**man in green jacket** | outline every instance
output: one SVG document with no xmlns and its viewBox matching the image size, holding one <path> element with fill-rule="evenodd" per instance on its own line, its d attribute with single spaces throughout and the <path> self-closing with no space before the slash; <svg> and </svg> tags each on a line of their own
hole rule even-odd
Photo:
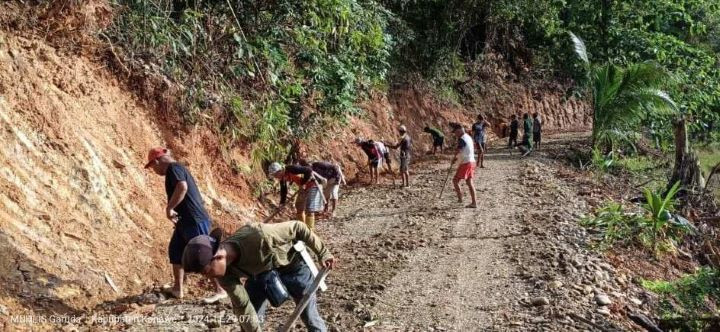
<svg viewBox="0 0 720 332">
<path fill-rule="evenodd" d="M 288 292 L 297 302 L 303 297 L 305 290 L 311 286 L 314 278 L 309 268 L 299 254 L 291 247 L 298 241 L 304 241 L 307 246 L 313 250 L 325 267 L 331 269 L 335 267 L 336 261 L 317 235 L 303 223 L 296 220 L 274 224 L 250 223 L 243 226 L 233 235 L 221 242 L 218 234 L 198 236 L 190 240 L 185 249 L 182 260 L 185 271 L 201 273 L 208 277 L 219 278 L 222 286 L 229 294 L 233 307 L 243 331 L 248 332 L 260 331 L 267 303 L 267 295 L 258 277 L 267 271 L 275 270 Z M 300 316 L 309 331 L 327 331 L 326 325 L 319 314 L 315 294 Z M 244 287 L 239 278 L 247 278 Z"/>
</svg>

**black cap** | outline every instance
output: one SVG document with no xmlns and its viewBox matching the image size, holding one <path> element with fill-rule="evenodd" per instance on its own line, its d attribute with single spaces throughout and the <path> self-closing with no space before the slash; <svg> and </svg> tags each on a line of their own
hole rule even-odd
<svg viewBox="0 0 720 332">
<path fill-rule="evenodd" d="M 184 250 L 182 260 L 183 269 L 187 272 L 202 272 L 205 266 L 210 263 L 215 254 L 219 248 L 220 240 L 219 232 L 212 231 L 211 235 L 202 235 L 194 237 L 189 241 Z"/>
</svg>

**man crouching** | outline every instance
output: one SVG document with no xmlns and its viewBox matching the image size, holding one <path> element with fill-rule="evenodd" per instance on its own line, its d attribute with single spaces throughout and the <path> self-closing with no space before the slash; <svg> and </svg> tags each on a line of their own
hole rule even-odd
<svg viewBox="0 0 720 332">
<path fill-rule="evenodd" d="M 279 279 L 296 303 L 302 299 L 305 290 L 309 288 L 313 282 L 313 275 L 301 256 L 291 247 L 298 241 L 302 241 L 315 252 L 324 266 L 330 269 L 334 268 L 336 261 L 317 235 L 303 223 L 296 220 L 273 224 L 250 223 L 243 226 L 233 235 L 221 242 L 220 234 L 202 235 L 191 239 L 185 248 L 182 261 L 184 269 L 189 272 L 197 272 L 209 277 L 219 278 L 221 285 L 229 294 L 233 307 L 243 331 L 260 331 L 268 299 L 278 301 L 275 292 L 268 285 L 277 283 L 273 278 Z M 314 294 L 300 316 L 309 331 L 327 331 L 326 326 L 318 311 L 316 298 Z M 247 278 L 244 287 L 239 278 Z"/>
</svg>

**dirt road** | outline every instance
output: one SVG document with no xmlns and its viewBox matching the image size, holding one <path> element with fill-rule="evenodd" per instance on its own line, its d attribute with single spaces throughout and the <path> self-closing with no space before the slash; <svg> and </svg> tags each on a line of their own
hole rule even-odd
<svg viewBox="0 0 720 332">
<path fill-rule="evenodd" d="M 589 330 L 622 330 L 623 323 L 617 323 L 619 308 L 633 296 L 633 289 L 622 280 L 623 276 L 586 248 L 584 231 L 577 226 L 578 215 L 587 210 L 586 202 L 579 199 L 574 187 L 563 181 L 561 166 L 541 151 L 525 159 L 500 147 L 491 149 L 486 159 L 486 169 L 478 169 L 476 180 L 479 209 L 467 209 L 457 202 L 450 182 L 442 198 L 438 198 L 451 156 L 429 157 L 413 166 L 412 187 L 401 188 L 391 185 L 389 179 L 375 187 L 356 186 L 344 191 L 336 218 L 319 222 L 317 231 L 340 260 L 340 267 L 329 276 L 329 290 L 319 297 L 321 312 L 332 330 L 422 331 Z M 163 330 L 235 330 L 230 304 L 204 306 L 192 301 L 159 300 L 130 305 L 123 315 L 138 318 L 114 327 L 139 331 L 151 328 Z M 267 327 L 274 328 L 292 309 L 292 304 L 285 304 L 281 309 L 270 309 Z M 562 149 L 569 142 L 580 138 L 572 136 L 552 139 L 544 150 Z M 605 294 L 612 300 L 610 305 L 597 305 L 596 297 Z"/>
</svg>

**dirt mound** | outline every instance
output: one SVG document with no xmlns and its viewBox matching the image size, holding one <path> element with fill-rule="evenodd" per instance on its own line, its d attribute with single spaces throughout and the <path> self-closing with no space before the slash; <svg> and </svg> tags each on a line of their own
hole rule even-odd
<svg viewBox="0 0 720 332">
<path fill-rule="evenodd" d="M 4 272 L 0 277 L 0 301 L 14 313 L 28 309 L 64 312 L 86 309 L 100 301 L 136 292 L 150 284 L 168 280 L 171 276 L 165 250 L 172 228 L 163 215 L 165 201 L 162 178 L 148 172 L 142 168 L 146 150 L 154 145 L 168 145 L 190 166 L 199 183 L 212 216 L 221 223 L 229 224 L 249 218 L 254 208 L 246 197 L 247 188 L 239 177 L 217 177 L 218 167 L 214 161 L 212 138 L 199 129 L 186 132 L 171 132 L 156 123 L 152 114 L 132 95 L 119 86 L 118 82 L 99 65 L 84 58 L 62 53 L 38 40 L 31 40 L 3 33 L 0 45 L 0 120 L 3 129 L 0 134 L 0 266 Z M 109 284 L 111 279 L 117 287 L 116 293 Z"/>
</svg>

